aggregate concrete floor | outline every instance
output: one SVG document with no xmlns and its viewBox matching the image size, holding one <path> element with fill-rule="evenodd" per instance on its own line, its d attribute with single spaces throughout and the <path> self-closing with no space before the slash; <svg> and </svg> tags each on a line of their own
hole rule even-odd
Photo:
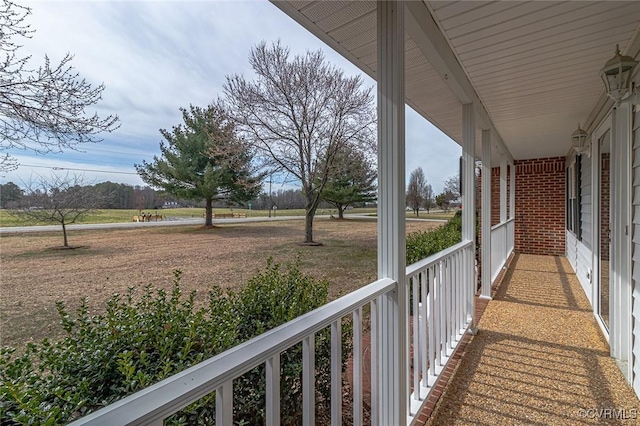
<svg viewBox="0 0 640 426">
<path fill-rule="evenodd" d="M 427 424 L 432 425 L 537 425 L 640 424 L 640 402 L 624 378 L 614 359 L 609 356 L 609 347 L 593 316 L 589 303 L 567 260 L 561 257 L 525 255 L 516 255 L 494 297 L 485 310 L 479 323 L 479 332 L 467 346 L 453 377 L 446 388 Z"/>
</svg>

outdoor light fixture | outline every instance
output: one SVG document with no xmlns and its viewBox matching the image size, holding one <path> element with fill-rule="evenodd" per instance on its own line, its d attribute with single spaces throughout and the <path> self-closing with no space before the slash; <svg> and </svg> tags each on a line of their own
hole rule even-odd
<svg viewBox="0 0 640 426">
<path fill-rule="evenodd" d="M 590 157 L 590 143 L 587 142 L 588 134 L 585 130 L 581 129 L 578 123 L 578 129 L 573 133 L 571 137 L 573 149 L 575 150 L 577 154 L 581 155 L 582 154 L 586 154 Z"/>
<path fill-rule="evenodd" d="M 617 104 L 630 101 L 635 104 L 639 103 L 638 91 L 634 88 L 632 82 L 633 72 L 638 62 L 629 56 L 621 56 L 618 45 L 616 45 L 616 52 L 614 57 L 607 62 L 600 72 L 600 75 L 605 85 L 607 93 Z"/>
</svg>

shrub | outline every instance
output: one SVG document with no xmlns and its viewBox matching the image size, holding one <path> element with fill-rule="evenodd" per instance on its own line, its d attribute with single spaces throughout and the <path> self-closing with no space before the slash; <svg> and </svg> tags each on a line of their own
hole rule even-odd
<svg viewBox="0 0 640 426">
<path fill-rule="evenodd" d="M 328 298 L 328 284 L 326 280 L 318 281 L 307 275 L 301 274 L 298 262 L 283 271 L 279 264 L 268 261 L 267 267 L 251 279 L 243 290 L 233 296 L 234 315 L 238 318 L 237 342 L 240 343 L 325 304 Z M 281 424 L 302 424 L 302 345 L 298 344 L 281 353 Z M 264 423 L 265 392 L 265 365 L 261 365 L 234 381 L 234 401 L 240 402 L 234 414 L 234 420 L 251 425 Z M 315 334 L 316 388 L 319 414 L 330 409 L 330 359 L 331 353 L 330 330 L 325 329 Z M 350 348 L 351 328 L 350 324 L 343 324 L 343 366 Z"/>
<path fill-rule="evenodd" d="M 453 217 L 444 225 L 434 230 L 414 232 L 407 236 L 406 249 L 406 262 L 409 265 L 461 242 L 462 230 L 462 220 L 461 211 L 457 211 Z"/>
<path fill-rule="evenodd" d="M 83 301 L 73 319 L 62 303 L 56 304 L 65 334 L 59 341 L 45 340 L 38 344 L 30 343 L 20 356 L 13 348 L 1 348 L 0 355 L 0 414 L 3 424 L 60 424 L 76 419 L 187 368 L 315 308 L 327 303 L 327 282 L 301 274 L 298 261 L 284 269 L 279 264 L 269 261 L 266 268 L 251 279 L 245 288 L 236 293 L 224 294 L 218 287 L 210 291 L 208 306 L 200 308 L 194 307 L 195 291 L 184 298 L 180 289 L 180 272 L 176 270 L 173 289 L 170 293 L 147 286 L 140 297 L 136 297 L 133 288 L 124 296 L 116 294 L 107 302 L 104 314 L 90 315 L 87 300 Z M 259 367 L 234 381 L 236 419 L 241 423 L 264 423 L 264 367 Z M 281 355 L 283 420 L 299 421 L 295 412 L 300 406 L 301 349 L 294 347 Z M 215 417 L 215 394 L 213 393 L 168 419 L 166 424 L 212 424 Z M 322 402 L 330 399 L 328 389 L 330 341 L 325 330 L 316 335 L 317 398 Z"/>
</svg>

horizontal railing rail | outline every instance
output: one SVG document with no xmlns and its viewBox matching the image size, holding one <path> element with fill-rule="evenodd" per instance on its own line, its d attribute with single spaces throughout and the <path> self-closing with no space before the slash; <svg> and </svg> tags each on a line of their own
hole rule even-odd
<svg viewBox="0 0 640 426">
<path fill-rule="evenodd" d="M 362 307 L 384 294 L 395 290 L 398 284 L 390 279 L 381 279 L 237 346 L 78 420 L 70 425 L 162 425 L 163 419 L 216 390 L 216 424 L 232 424 L 232 380 L 262 364 L 267 364 L 267 424 L 279 424 L 279 353 L 303 341 L 303 396 L 306 424 L 313 418 L 313 402 L 315 398 L 313 386 L 314 345 L 313 340 L 314 334 L 328 326 L 332 326 L 332 369 L 341 368 L 341 360 L 339 349 L 339 330 L 341 319 L 352 313 L 360 322 L 362 315 Z M 354 352 L 361 352 L 361 324 L 354 324 Z M 332 395 L 342 395 L 341 376 L 332 371 L 333 377 L 339 380 L 332 380 Z M 332 407 L 332 412 L 339 413 L 339 408 Z M 335 404 L 342 404 L 342 396 Z M 362 394 L 362 389 L 355 389 L 358 394 Z"/>
<path fill-rule="evenodd" d="M 444 258 L 448 256 L 472 245 L 472 241 L 464 241 L 457 244 L 439 252 L 418 261 L 406 267 L 406 276 L 408 277 L 414 274 L 420 270 L 427 268 L 440 261 Z"/>
</svg>

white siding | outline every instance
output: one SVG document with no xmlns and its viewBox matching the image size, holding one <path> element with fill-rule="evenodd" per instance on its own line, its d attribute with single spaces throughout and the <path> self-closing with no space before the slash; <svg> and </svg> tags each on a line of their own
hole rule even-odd
<svg viewBox="0 0 640 426">
<path fill-rule="evenodd" d="M 583 154 L 581 164 L 581 180 L 580 184 L 581 200 L 581 229 L 582 237 L 581 241 L 576 241 L 576 265 L 575 272 L 590 302 L 592 297 L 591 284 L 592 268 L 592 243 L 593 239 L 592 224 L 592 173 L 591 158 Z"/>
<path fill-rule="evenodd" d="M 592 233 L 592 181 L 592 171 L 591 158 L 583 154 L 581 164 L 581 220 L 582 242 L 587 249 L 591 250 L 593 238 Z"/>
<path fill-rule="evenodd" d="M 566 256 L 568 260 L 574 271 L 578 270 L 577 269 L 577 241 L 574 234 L 568 230 L 566 230 Z"/>
<path fill-rule="evenodd" d="M 632 322 L 633 332 L 632 352 L 633 374 L 632 385 L 637 395 L 640 395 L 640 115 L 639 108 L 636 107 L 633 125 L 634 131 L 633 135 L 632 182 L 632 269 L 633 303 L 632 307 L 633 323 Z"/>
<path fill-rule="evenodd" d="M 582 242 L 576 240 L 576 267 L 574 268 L 577 277 L 588 299 L 593 305 L 591 283 L 593 266 L 592 265 L 592 251 Z"/>
</svg>

